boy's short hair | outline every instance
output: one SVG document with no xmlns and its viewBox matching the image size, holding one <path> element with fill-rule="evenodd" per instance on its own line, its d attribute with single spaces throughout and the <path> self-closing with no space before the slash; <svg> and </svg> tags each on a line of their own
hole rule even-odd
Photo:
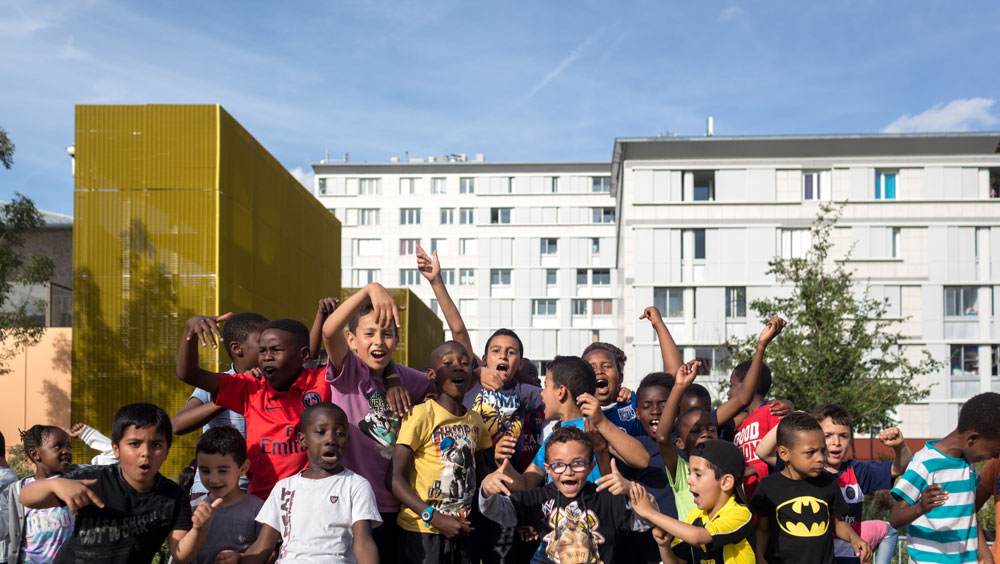
<svg viewBox="0 0 1000 564">
<path fill-rule="evenodd" d="M 347 329 L 351 334 L 356 334 L 356 330 L 360 322 L 361 318 L 370 314 L 375 310 L 372 302 L 370 299 L 366 299 L 361 305 L 353 318 L 348 323 Z M 390 323 L 394 331 L 398 334 L 398 329 L 394 323 Z M 308 330 L 307 332 L 307 338 L 308 336 Z"/>
<path fill-rule="evenodd" d="M 810 414 L 800 411 L 796 411 L 787 415 L 779 422 L 777 433 L 777 446 L 783 446 L 790 449 L 796 442 L 798 433 L 806 431 L 819 431 L 822 435 L 822 428 L 818 420 Z"/>
<path fill-rule="evenodd" d="M 126 430 L 133 426 L 138 429 L 153 426 L 156 432 L 163 435 L 169 448 L 172 443 L 173 434 L 170 416 L 161 408 L 151 403 L 134 403 L 123 406 L 116 412 L 112 425 L 111 441 L 113 445 L 118 445 L 123 437 Z"/>
<path fill-rule="evenodd" d="M 262 332 L 271 329 L 275 329 L 291 334 L 297 348 L 305 347 L 309 347 L 309 329 L 301 322 L 295 319 L 284 318 L 271 321 L 264 328 Z"/>
<path fill-rule="evenodd" d="M 578 427 L 566 425 L 559 428 L 554 431 L 545 442 L 545 462 L 549 462 L 549 455 L 552 445 L 560 443 L 567 443 L 576 441 L 585 445 L 589 452 L 588 457 L 588 461 L 593 460 L 594 452 L 593 443 L 584 431 Z"/>
<path fill-rule="evenodd" d="M 247 460 L 247 447 L 245 438 L 236 428 L 230 425 L 218 425 L 211 428 L 200 437 L 196 446 L 196 453 L 214 454 L 221 455 L 231 455 L 237 465 L 241 465 Z"/>
<path fill-rule="evenodd" d="M 699 406 L 694 406 L 689 408 L 679 415 L 676 420 L 675 427 L 678 428 L 683 420 L 693 414 L 697 413 L 699 416 L 703 413 L 708 413 L 710 416 L 710 412 L 706 410 Z"/>
<path fill-rule="evenodd" d="M 814 418 L 820 422 L 828 418 L 830 418 L 834 424 L 846 426 L 850 428 L 853 434 L 853 427 L 851 415 L 846 408 L 838 404 L 823 404 L 813 409 L 811 413 Z"/>
<path fill-rule="evenodd" d="M 596 393 L 596 376 L 592 367 L 580 357 L 572 356 L 556 356 L 546 367 L 551 376 L 554 384 L 565 386 L 570 392 L 574 400 L 584 393 L 592 394 Z"/>
<path fill-rule="evenodd" d="M 960 411 L 957 428 L 958 432 L 973 431 L 987 438 L 993 438 L 1000 437 L 1000 418 L 998 414 L 1000 410 L 1000 394 L 993 392 L 986 392 L 974 396 L 965 402 Z"/>
<path fill-rule="evenodd" d="M 519 336 L 512 330 L 505 328 L 499 328 L 488 339 L 484 348 L 484 357 L 489 349 L 491 341 L 496 337 L 501 336 L 506 336 L 511 337 L 516 341 L 519 352 L 519 356 L 523 358 L 524 355 L 523 350 L 523 344 Z"/>
<path fill-rule="evenodd" d="M 761 369 L 756 388 L 756 394 L 766 398 L 772 383 L 772 373 L 768 366 L 762 362 Z M 743 382 L 750 368 L 752 361 L 745 361 L 738 364 L 731 373 L 731 377 L 735 377 L 739 382 Z"/>
<path fill-rule="evenodd" d="M 595 350 L 601 350 L 609 352 L 615 361 L 619 374 L 622 374 L 627 358 L 623 350 L 612 344 L 603 342 L 594 342 L 587 346 L 583 352 L 582 357 L 586 357 L 591 352 Z"/>
<path fill-rule="evenodd" d="M 711 407 L 712 403 L 711 395 L 707 388 L 700 384 L 694 383 L 684 391 L 682 398 L 692 397 L 698 400 L 699 402 Z"/>
<path fill-rule="evenodd" d="M 641 381 L 636 390 L 636 397 L 646 388 L 651 387 L 662 387 L 670 391 L 674 385 L 675 381 L 674 375 L 664 372 L 653 372 L 646 375 Z"/>
<path fill-rule="evenodd" d="M 330 402 L 324 402 L 318 402 L 309 406 L 301 413 L 300 420 L 300 429 L 304 428 L 305 422 L 310 419 L 313 413 L 322 409 L 325 409 L 333 411 L 341 416 L 346 420 L 348 419 L 345 411 L 339 406 Z"/>
<path fill-rule="evenodd" d="M 251 333 L 262 331 L 262 328 L 268 324 L 269 320 L 261 314 L 249 312 L 237 314 L 224 323 L 222 330 L 222 337 L 225 348 L 231 359 L 233 359 L 231 348 L 233 344 L 244 343 Z"/>
</svg>

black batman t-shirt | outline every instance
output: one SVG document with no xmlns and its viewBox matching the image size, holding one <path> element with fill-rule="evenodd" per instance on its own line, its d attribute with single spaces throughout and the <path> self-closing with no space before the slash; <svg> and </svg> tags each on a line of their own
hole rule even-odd
<svg viewBox="0 0 1000 564">
<path fill-rule="evenodd" d="M 823 471 L 818 477 L 795 481 L 781 473 L 772 474 L 761 480 L 749 504 L 749 509 L 760 517 L 769 517 L 769 543 L 764 557 L 770 564 L 799 563 L 834 564 L 833 539 L 835 534 L 833 517 L 843 515 L 848 509 L 833 474 Z"/>
</svg>

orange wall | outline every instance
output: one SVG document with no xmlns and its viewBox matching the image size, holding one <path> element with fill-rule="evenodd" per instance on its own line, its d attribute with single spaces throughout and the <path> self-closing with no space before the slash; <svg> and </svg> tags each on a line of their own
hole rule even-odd
<svg viewBox="0 0 1000 564">
<path fill-rule="evenodd" d="M 0 375 L 0 396 L 2 403 L 0 410 L 0 430 L 3 434 L 9 447 L 20 443 L 18 429 L 26 429 L 35 424 L 57 425 L 67 430 L 70 426 L 71 372 L 70 368 L 72 328 L 48 328 L 38 344 L 21 351 L 7 362 L 8 373 Z M 83 459 L 81 454 L 89 460 L 90 454 L 74 452 L 76 462 Z M 107 434 L 111 430 L 101 430 Z"/>
</svg>

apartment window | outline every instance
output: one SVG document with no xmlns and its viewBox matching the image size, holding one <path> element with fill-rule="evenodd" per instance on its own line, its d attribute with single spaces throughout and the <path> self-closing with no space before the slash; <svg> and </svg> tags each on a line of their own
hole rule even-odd
<svg viewBox="0 0 1000 564">
<path fill-rule="evenodd" d="M 446 178 L 432 178 L 431 182 L 432 184 L 432 194 L 446 194 Z"/>
<path fill-rule="evenodd" d="M 491 208 L 491 224 L 509 224 L 510 222 L 511 208 Z"/>
<path fill-rule="evenodd" d="M 509 286 L 511 281 L 511 269 L 491 269 L 491 286 Z"/>
<path fill-rule="evenodd" d="M 610 193 L 610 176 L 600 176 L 591 178 L 592 184 L 592 193 Z"/>
<path fill-rule="evenodd" d="M 876 171 L 875 182 L 875 199 L 880 199 L 891 200 L 896 199 L 896 191 L 897 171 Z"/>
<path fill-rule="evenodd" d="M 560 177 L 551 177 L 547 179 L 548 189 L 547 191 L 551 193 L 557 193 L 559 190 Z"/>
<path fill-rule="evenodd" d="M 727 318 L 746 318 L 746 287 L 728 287 L 726 290 L 726 312 L 725 314 Z"/>
<path fill-rule="evenodd" d="M 592 302 L 592 307 L 593 315 L 612 315 L 612 299 L 593 299 Z"/>
<path fill-rule="evenodd" d="M 892 228 L 891 233 L 891 258 L 901 258 L 901 232 L 900 228 Z"/>
<path fill-rule="evenodd" d="M 979 315 L 978 306 L 978 288 L 971 286 L 958 286 L 954 287 L 944 287 L 945 316 L 950 317 L 970 317 Z"/>
<path fill-rule="evenodd" d="M 654 288 L 654 305 L 661 313 L 664 318 L 681 318 L 684 316 L 683 305 L 683 288 Z"/>
<path fill-rule="evenodd" d="M 447 244 L 447 239 L 441 238 L 431 238 L 431 253 L 437 252 L 440 254 L 448 255 Z"/>
<path fill-rule="evenodd" d="M 399 239 L 399 255 L 411 255 L 416 253 L 416 248 L 420 243 L 420 239 Z"/>
<path fill-rule="evenodd" d="M 463 256 L 474 255 L 477 251 L 477 240 L 472 238 L 463 238 L 459 240 L 459 254 Z"/>
<path fill-rule="evenodd" d="M 989 197 L 995 199 L 1000 197 L 1000 168 L 992 168 L 988 170 L 989 178 Z"/>
<path fill-rule="evenodd" d="M 587 299 L 573 299 L 571 303 L 572 307 L 572 315 L 577 316 L 582 316 L 587 314 Z"/>
<path fill-rule="evenodd" d="M 536 316 L 556 316 L 556 308 L 557 300 L 553 299 L 534 299 L 532 302 L 532 313 Z"/>
<path fill-rule="evenodd" d="M 464 286 L 470 286 L 475 284 L 475 269 L 460 269 L 459 278 L 459 285 Z"/>
<path fill-rule="evenodd" d="M 500 193 L 512 193 L 513 178 L 511 177 L 502 177 L 500 184 Z"/>
<path fill-rule="evenodd" d="M 600 238 L 591 238 L 591 253 L 595 255 L 600 254 Z"/>
<path fill-rule="evenodd" d="M 320 178 L 316 181 L 318 182 L 318 193 L 321 195 L 326 195 L 327 193 L 326 180 L 325 178 Z"/>
<path fill-rule="evenodd" d="M 477 315 L 477 305 L 478 303 L 476 299 L 460 299 L 458 305 L 460 313 L 464 316 Z"/>
<path fill-rule="evenodd" d="M 440 208 L 440 224 L 444 225 L 447 224 L 454 224 L 454 208 Z"/>
<path fill-rule="evenodd" d="M 601 208 L 592 208 L 592 223 L 615 223 L 615 209 L 612 207 L 603 207 Z"/>
<path fill-rule="evenodd" d="M 417 269 L 400 269 L 399 273 L 400 275 L 400 286 L 414 286 L 419 285 L 421 277 Z"/>
<path fill-rule="evenodd" d="M 475 191 L 475 179 L 471 177 L 465 177 L 460 179 L 460 194 L 473 194 Z"/>
<path fill-rule="evenodd" d="M 442 269 L 441 271 L 442 281 L 447 285 L 455 285 L 455 269 Z"/>
<path fill-rule="evenodd" d="M 355 269 L 353 279 L 353 284 L 358 287 L 361 287 L 374 282 L 381 282 L 380 270 L 376 269 Z"/>
<path fill-rule="evenodd" d="M 356 239 L 357 249 L 357 256 L 362 257 L 382 256 L 382 247 L 380 239 Z"/>
<path fill-rule="evenodd" d="M 546 286 L 553 286 L 557 285 L 557 273 L 558 273 L 557 269 L 546 269 Z"/>
<path fill-rule="evenodd" d="M 431 298 L 430 303 L 430 307 L 433 313 L 437 315 L 440 315 L 440 310 L 439 301 L 436 299 Z"/>
<path fill-rule="evenodd" d="M 781 232 L 781 256 L 784 259 L 797 258 L 805 258 L 811 246 L 811 234 L 809 229 L 783 229 Z"/>
<path fill-rule="evenodd" d="M 596 286 L 601 285 L 610 285 L 611 282 L 610 271 L 609 269 L 596 269 L 592 271 L 591 280 L 592 278 L 592 284 Z"/>
<path fill-rule="evenodd" d="M 419 179 L 417 178 L 401 178 L 399 187 L 400 195 L 414 195 L 418 193 Z"/>
<path fill-rule="evenodd" d="M 821 176 L 820 172 L 816 171 L 806 171 L 802 173 L 802 194 L 803 200 L 819 200 L 822 198 L 821 193 L 821 184 L 820 180 Z"/>
<path fill-rule="evenodd" d="M 380 222 L 380 209 L 358 209 L 358 225 L 378 225 Z"/>
<path fill-rule="evenodd" d="M 693 192 L 692 197 L 693 201 L 714 201 L 715 197 L 714 188 L 715 171 L 695 171 L 693 174 Z"/>
<path fill-rule="evenodd" d="M 586 286 L 588 283 L 588 269 L 577 269 L 576 282 L 578 286 Z"/>
<path fill-rule="evenodd" d="M 552 255 L 557 254 L 558 246 L 558 238 L 542 238 L 540 241 L 540 253 L 543 255 Z"/>
<path fill-rule="evenodd" d="M 705 229 L 693 229 L 694 239 L 694 259 L 699 260 L 704 260 L 706 257 Z"/>
<path fill-rule="evenodd" d="M 956 398 L 968 398 L 980 392 L 979 371 L 979 345 L 951 345 L 951 397 Z"/>
<path fill-rule="evenodd" d="M 475 223 L 474 216 L 474 208 L 460 208 L 460 224 L 468 224 L 470 225 Z"/>
<path fill-rule="evenodd" d="M 417 225 L 421 223 L 421 210 L 418 208 L 400 208 L 400 225 Z"/>
<path fill-rule="evenodd" d="M 359 195 L 380 195 L 380 178 L 361 178 L 359 181 Z"/>
</svg>

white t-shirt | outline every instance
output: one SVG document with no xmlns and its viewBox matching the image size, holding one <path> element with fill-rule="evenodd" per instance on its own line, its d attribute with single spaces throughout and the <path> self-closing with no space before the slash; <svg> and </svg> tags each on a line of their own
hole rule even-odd
<svg viewBox="0 0 1000 564">
<path fill-rule="evenodd" d="M 301 473 L 279 480 L 258 514 L 256 520 L 277 530 L 283 540 L 277 562 L 316 563 L 328 563 L 332 557 L 338 562 L 354 563 L 352 525 L 359 520 L 371 520 L 373 527 L 382 523 L 372 487 L 366 479 L 345 468 L 338 474 L 322 479 L 305 479 Z"/>
</svg>

